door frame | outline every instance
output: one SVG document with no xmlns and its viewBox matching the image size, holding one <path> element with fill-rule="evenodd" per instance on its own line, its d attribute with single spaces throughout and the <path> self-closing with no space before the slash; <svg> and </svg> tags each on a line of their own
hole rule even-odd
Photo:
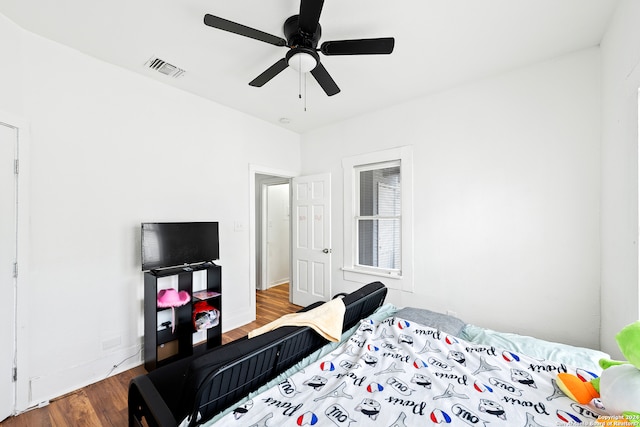
<svg viewBox="0 0 640 427">
<path fill-rule="evenodd" d="M 249 269 L 250 281 L 250 310 L 253 316 L 253 320 L 255 320 L 256 306 L 256 297 L 255 292 L 257 284 L 256 281 L 257 268 L 256 261 L 257 252 L 256 243 L 256 214 L 257 202 L 256 191 L 261 191 L 261 189 L 256 189 L 256 174 L 269 175 L 280 178 L 292 180 L 292 178 L 300 175 L 298 172 L 273 168 L 254 164 L 249 164 L 249 234 L 250 256 L 250 265 Z M 291 258 L 290 261 L 289 259 L 291 273 Z M 289 285 L 291 288 L 291 279 Z"/>
<path fill-rule="evenodd" d="M 29 128 L 26 120 L 12 113 L 0 110 L 0 122 L 17 130 L 17 157 L 19 161 L 18 168 L 17 201 L 18 205 L 17 212 L 17 252 L 18 274 L 16 280 L 15 313 L 15 368 L 17 372 L 17 379 L 15 383 L 14 415 L 27 410 L 31 405 L 29 393 L 28 344 L 26 340 L 28 336 L 28 300 L 22 296 L 28 294 L 28 254 L 29 230 L 28 225 L 29 199 L 28 195 L 30 170 L 29 166 Z"/>
</svg>

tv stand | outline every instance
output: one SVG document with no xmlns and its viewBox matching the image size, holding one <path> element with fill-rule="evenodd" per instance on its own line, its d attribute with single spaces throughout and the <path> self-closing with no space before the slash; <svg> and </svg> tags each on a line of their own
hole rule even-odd
<svg viewBox="0 0 640 427">
<path fill-rule="evenodd" d="M 221 283 L 221 267 L 211 262 L 201 264 L 149 271 L 144 273 L 144 349 L 145 369 L 148 371 L 202 351 L 221 345 L 222 335 L 222 323 L 220 319 L 217 325 L 206 330 L 206 343 L 193 345 L 193 335 L 196 331 L 193 325 L 193 306 L 198 300 L 193 297 L 193 273 L 199 271 L 206 270 L 206 290 L 214 295 L 206 299 L 209 304 L 219 310 L 222 318 Z M 157 308 L 158 278 L 177 276 L 178 282 L 178 291 L 187 291 L 191 297 L 188 303 L 174 309 L 175 328 L 167 327 L 165 322 L 159 322 L 158 313 L 172 308 Z"/>
</svg>

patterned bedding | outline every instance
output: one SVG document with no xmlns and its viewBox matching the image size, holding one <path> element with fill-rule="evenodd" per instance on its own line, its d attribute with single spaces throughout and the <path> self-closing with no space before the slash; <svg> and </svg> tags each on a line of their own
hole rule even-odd
<svg viewBox="0 0 640 427">
<path fill-rule="evenodd" d="M 473 344 L 430 327 L 398 317 L 390 317 L 380 321 L 364 320 L 354 335 L 326 356 L 268 390 L 237 407 L 215 425 L 248 427 L 293 426 L 362 426 L 369 425 L 393 427 L 447 424 L 454 426 L 511 426 L 524 427 L 592 424 L 599 414 L 607 414 L 597 400 L 588 405 L 579 405 L 569 399 L 557 388 L 555 377 L 558 372 L 570 372 L 591 380 L 596 375 L 586 370 L 546 360 L 539 360 L 515 352 L 484 345 Z"/>
</svg>

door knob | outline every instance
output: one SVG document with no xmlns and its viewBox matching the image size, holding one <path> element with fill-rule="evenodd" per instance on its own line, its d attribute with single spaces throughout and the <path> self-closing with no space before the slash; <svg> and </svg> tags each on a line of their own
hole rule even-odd
<svg viewBox="0 0 640 427">
<path fill-rule="evenodd" d="M 332 252 L 332 250 L 327 248 L 326 248 L 322 250 L 323 253 L 328 254 Z"/>
</svg>

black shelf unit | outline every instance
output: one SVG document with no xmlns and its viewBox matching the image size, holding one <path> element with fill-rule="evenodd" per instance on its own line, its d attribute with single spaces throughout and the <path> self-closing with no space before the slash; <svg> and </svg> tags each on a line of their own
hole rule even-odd
<svg viewBox="0 0 640 427">
<path fill-rule="evenodd" d="M 213 263 L 204 263 L 198 265 L 158 270 L 152 270 L 144 273 L 144 350 L 145 368 L 148 372 L 172 362 L 215 347 L 221 345 L 222 335 L 221 267 Z M 193 345 L 193 335 L 195 331 L 192 320 L 193 306 L 199 300 L 193 297 L 193 272 L 206 270 L 206 290 L 217 293 L 217 296 L 207 299 L 208 303 L 220 311 L 219 321 L 217 325 L 206 330 L 206 342 Z M 158 317 L 158 312 L 173 309 L 157 307 L 158 278 L 178 275 L 178 291 L 187 291 L 192 298 L 186 305 L 175 308 L 175 332 L 170 327 L 159 330 Z"/>
</svg>

